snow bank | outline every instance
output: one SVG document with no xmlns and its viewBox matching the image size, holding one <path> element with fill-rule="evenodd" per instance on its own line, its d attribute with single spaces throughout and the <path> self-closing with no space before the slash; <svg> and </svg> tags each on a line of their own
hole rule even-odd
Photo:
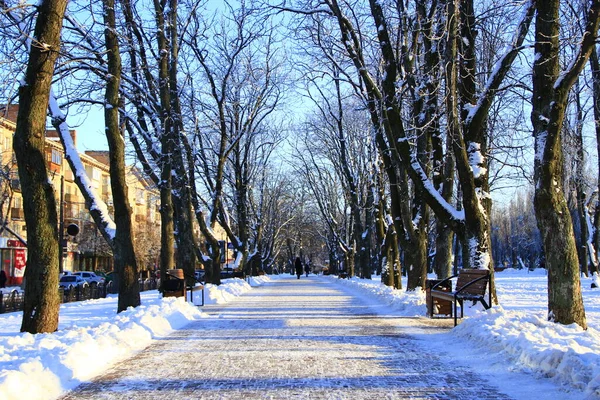
<svg viewBox="0 0 600 400">
<path fill-rule="evenodd" d="M 155 300 L 136 308 L 131 308 L 117 315 L 110 321 L 102 321 L 98 325 L 80 326 L 77 320 L 68 321 L 66 328 L 51 334 L 32 335 L 27 333 L 0 339 L 0 364 L 2 368 L 0 375 L 0 398 L 7 400 L 28 398 L 33 399 L 47 399 L 57 397 L 66 389 L 73 388 L 83 381 L 97 374 L 113 364 L 148 346 L 153 338 L 164 335 L 183 326 L 193 320 L 200 318 L 201 312 L 193 306 L 180 299 L 173 298 L 159 299 L 156 291 Z M 12 316 L 20 321 L 20 312 L 18 317 Z M 85 307 L 86 301 L 79 305 Z"/>
<path fill-rule="evenodd" d="M 242 279 L 236 278 L 224 279 L 221 285 L 205 284 L 205 304 L 224 304 L 245 293 L 250 290 L 252 286 Z M 253 286 L 257 286 L 261 283 L 266 281 L 268 278 L 261 280 L 258 278 L 250 278 L 254 284 Z"/>
<path fill-rule="evenodd" d="M 376 277 L 372 280 L 361 279 L 356 277 L 349 279 L 337 279 L 337 277 L 331 277 L 340 283 L 351 287 L 358 290 L 363 294 L 375 297 L 384 302 L 395 310 L 401 312 L 403 316 L 424 316 L 426 313 L 426 301 L 425 292 L 419 289 L 415 291 L 408 292 L 404 290 L 397 290 L 384 285 Z"/>
<path fill-rule="evenodd" d="M 593 327 L 585 331 L 576 324 L 565 326 L 547 321 L 544 315 L 505 310 L 500 307 L 495 307 L 487 314 L 467 319 L 453 329 L 453 335 L 471 342 L 491 352 L 503 353 L 506 358 L 513 361 L 522 371 L 531 371 L 554 379 L 561 383 L 583 391 L 589 396 L 600 396 L 600 332 Z"/>
<path fill-rule="evenodd" d="M 135 354 L 150 345 L 153 339 L 166 335 L 202 317 L 202 310 L 180 298 L 162 298 L 157 291 L 142 292 L 142 305 L 117 314 L 117 296 L 61 305 L 59 330 L 52 334 L 37 334 L 19 333 L 22 313 L 12 313 L 0 315 L 0 399 L 7 400 L 35 399 L 40 400 L 56 398 L 64 392 L 97 375 L 112 365 Z M 250 285 L 241 279 L 226 280 L 222 286 L 207 285 L 207 303 L 224 303 L 251 289 Z M 268 278 L 252 280 L 253 285 L 264 283 Z"/>
<path fill-rule="evenodd" d="M 600 290 L 590 288 L 593 278 L 583 278 L 582 284 L 588 327 L 585 331 L 575 324 L 566 326 L 546 321 L 547 299 L 547 278 L 545 269 L 527 270 L 509 270 L 496 274 L 497 290 L 501 305 L 485 311 L 478 307 L 470 308 L 466 303 L 465 318 L 439 340 L 446 344 L 445 348 L 449 353 L 456 352 L 454 356 L 459 357 L 460 350 L 454 350 L 451 346 L 460 342 L 462 349 L 475 347 L 480 355 L 491 354 L 499 355 L 506 364 L 506 369 L 514 369 L 550 378 L 557 383 L 583 392 L 587 398 L 600 398 L 600 332 L 598 328 L 600 320 Z M 373 296 L 390 305 L 402 316 L 426 316 L 426 304 L 424 291 L 408 292 L 390 289 L 375 280 L 371 281 L 354 278 L 350 280 L 338 279 L 340 284 L 350 286 L 362 294 Z"/>
</svg>

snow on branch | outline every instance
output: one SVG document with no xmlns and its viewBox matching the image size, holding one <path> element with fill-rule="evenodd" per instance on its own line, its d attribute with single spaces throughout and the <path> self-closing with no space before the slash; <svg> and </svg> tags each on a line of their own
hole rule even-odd
<svg viewBox="0 0 600 400">
<path fill-rule="evenodd" d="M 555 92 L 562 92 L 566 97 L 569 88 L 571 87 L 583 69 L 591 52 L 596 40 L 599 21 L 600 7 L 600 2 L 596 0 L 590 2 L 590 6 L 586 15 L 586 24 L 577 54 L 568 67 L 559 77 L 554 84 L 554 88 Z"/>
<path fill-rule="evenodd" d="M 471 106 L 465 122 L 469 125 L 475 120 L 479 120 L 487 115 L 493 99 L 516 57 L 521 49 L 528 32 L 535 13 L 535 1 L 529 0 L 526 5 L 523 11 L 523 15 L 518 25 L 518 28 L 510 44 L 501 58 L 496 63 L 478 100 L 477 105 Z"/>
<path fill-rule="evenodd" d="M 59 135 L 65 152 L 65 156 L 73 172 L 76 182 L 84 197 L 89 210 L 103 236 L 112 245 L 115 236 L 116 226 L 109 213 L 106 205 L 101 199 L 94 189 L 92 183 L 87 175 L 71 136 L 69 128 L 66 122 L 66 118 L 60 109 L 55 94 L 51 88 L 49 102 L 49 113 L 51 117 L 52 123 Z"/>
<path fill-rule="evenodd" d="M 101 233 L 111 246 L 114 240 L 116 227 L 108 212 L 107 206 L 95 192 L 82 164 L 70 134 L 65 115 L 61 111 L 52 87 L 50 90 L 48 111 L 51 117 L 52 123 L 60 137 L 65 151 L 65 155 L 73 171 L 77 183 L 85 199 L 91 214 L 95 221 Z M 21 29 L 25 32 L 24 22 L 10 10 L 6 11 L 10 18 L 20 25 Z M 23 44 L 29 53 L 32 44 L 32 38 L 28 36 Z M 0 5 L 5 6 L 4 1 Z"/>
</svg>

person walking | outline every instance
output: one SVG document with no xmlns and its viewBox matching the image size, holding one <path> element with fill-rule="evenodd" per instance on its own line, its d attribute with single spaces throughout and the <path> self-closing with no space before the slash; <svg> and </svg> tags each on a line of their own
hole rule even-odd
<svg viewBox="0 0 600 400">
<path fill-rule="evenodd" d="M 295 263 L 295 269 L 297 277 L 297 279 L 300 279 L 300 277 L 302 274 L 303 269 L 302 267 L 302 263 L 299 256 L 298 258 L 297 256 Z"/>
<path fill-rule="evenodd" d="M 305 274 L 306 272 L 306 276 L 307 278 L 310 272 L 310 265 L 307 263 L 304 268 Z"/>
</svg>

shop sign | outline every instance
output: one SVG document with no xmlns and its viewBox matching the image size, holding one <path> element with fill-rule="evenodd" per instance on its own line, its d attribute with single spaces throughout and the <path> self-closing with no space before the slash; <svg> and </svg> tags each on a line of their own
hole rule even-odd
<svg viewBox="0 0 600 400">
<path fill-rule="evenodd" d="M 14 251 L 14 277 L 23 277 L 24 275 L 26 263 L 26 251 L 23 249 L 18 249 Z"/>
</svg>

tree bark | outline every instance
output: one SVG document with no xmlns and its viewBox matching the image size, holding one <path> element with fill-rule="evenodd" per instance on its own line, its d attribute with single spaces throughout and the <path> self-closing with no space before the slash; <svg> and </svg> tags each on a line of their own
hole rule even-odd
<svg viewBox="0 0 600 400">
<path fill-rule="evenodd" d="M 590 56 L 590 61 L 592 73 L 593 85 L 593 104 L 596 140 L 596 148 L 600 155 L 600 62 L 596 46 L 595 45 Z M 590 249 L 590 257 L 592 261 L 592 272 L 599 273 L 600 243 L 600 157 L 598 157 L 597 164 L 597 176 L 598 184 L 595 211 L 593 221 L 593 235 L 592 237 L 593 249 Z"/>
<path fill-rule="evenodd" d="M 171 104 L 169 84 L 169 57 L 170 53 L 169 42 L 166 36 L 167 30 L 165 19 L 165 5 L 158 0 L 154 0 L 154 8 L 157 31 L 158 52 L 160 56 L 158 75 L 161 110 L 161 119 L 162 125 L 160 141 L 161 142 L 160 173 L 161 180 L 159 185 L 161 202 L 160 212 L 161 216 L 161 244 L 160 261 L 161 282 L 163 282 L 168 270 L 174 268 L 174 212 L 172 196 L 172 160 L 174 148 L 173 123 L 171 116 Z"/>
<path fill-rule="evenodd" d="M 118 276 L 119 291 L 117 312 L 125 311 L 129 307 L 138 307 L 141 303 L 138 280 L 138 262 L 133 241 L 133 231 L 131 217 L 132 211 L 129 203 L 126 179 L 125 152 L 125 145 L 122 128 L 119 121 L 120 100 L 119 95 L 121 76 L 121 61 L 118 40 L 116 33 L 115 0 L 103 0 L 105 29 L 105 38 L 108 61 L 108 71 L 104 113 L 106 126 L 105 131 L 109 148 L 109 159 L 110 177 L 114 208 L 114 217 L 116 228 L 113 244 L 114 266 Z"/>
<path fill-rule="evenodd" d="M 575 84 L 575 100 L 576 114 L 574 127 L 576 152 L 574 185 L 575 185 L 577 208 L 577 215 L 579 220 L 580 230 L 580 236 L 577 245 L 580 269 L 587 278 L 589 276 L 588 259 L 588 244 L 590 234 L 588 230 L 588 225 L 587 198 L 585 184 L 585 155 L 583 145 L 583 110 L 581 102 L 579 79 Z"/>
<path fill-rule="evenodd" d="M 19 89 L 19 110 L 13 144 L 19 171 L 28 237 L 28 257 L 25 275 L 25 297 L 21 331 L 32 333 L 50 333 L 57 330 L 60 301 L 58 291 L 58 257 L 62 256 L 59 251 L 57 205 L 53 186 L 49 181 L 45 157 L 45 149 L 46 117 L 48 108 L 50 89 L 56 61 L 60 47 L 60 35 L 67 0 L 43 0 L 39 5 L 35 29 L 29 52 L 29 58 L 23 84 Z"/>
<path fill-rule="evenodd" d="M 186 283 L 192 286 L 196 283 L 195 277 L 196 255 L 197 245 L 193 228 L 192 195 L 189 183 L 190 178 L 185 166 L 184 152 L 186 147 L 184 143 L 186 139 L 183 134 L 184 130 L 178 80 L 179 46 L 178 24 L 177 17 L 178 0 L 169 0 L 169 21 L 168 25 L 170 37 L 169 88 L 169 95 L 172 125 L 172 138 L 174 142 L 172 162 L 173 168 L 176 172 L 173 181 L 173 196 L 174 217 L 177 230 L 175 237 L 177 244 L 177 267 L 183 269 Z"/>
<path fill-rule="evenodd" d="M 534 201 L 536 216 L 543 242 L 548 272 L 548 319 L 563 324 L 578 323 L 582 328 L 587 329 L 585 313 L 579 279 L 579 266 L 572 222 L 562 188 L 563 180 L 561 131 L 569 91 L 584 67 L 592 50 L 597 35 L 600 7 L 600 2 L 596 0 L 590 2 L 584 33 L 575 59 L 564 73 L 560 74 L 559 43 L 560 0 L 556 0 L 536 1 L 535 60 L 533 70 L 533 91 L 531 119 L 534 131 L 535 143 L 535 192 Z"/>
</svg>

